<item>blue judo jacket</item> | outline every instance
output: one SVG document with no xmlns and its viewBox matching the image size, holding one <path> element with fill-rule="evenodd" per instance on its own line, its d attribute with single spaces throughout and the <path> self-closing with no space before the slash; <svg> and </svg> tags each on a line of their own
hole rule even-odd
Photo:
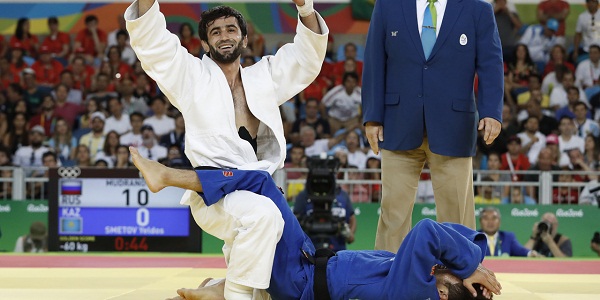
<svg viewBox="0 0 600 300">
<path fill-rule="evenodd" d="M 442 224 L 426 219 L 416 224 L 404 241 L 397 254 L 385 251 L 340 251 L 328 261 L 327 272 L 328 286 L 332 300 L 347 299 L 378 300 L 386 299 L 395 300 L 427 300 L 439 299 L 434 277 L 431 273 L 432 266 L 439 264 L 445 265 L 461 278 L 466 278 L 472 274 L 483 259 L 487 249 L 486 236 L 459 224 L 446 223 Z M 232 170 L 196 170 L 204 191 L 200 194 L 207 205 L 212 205 L 231 192 L 238 190 L 245 190 L 266 196 L 271 199 L 280 210 L 285 223 L 282 237 L 277 244 L 270 284 L 267 290 L 273 299 L 295 299 L 314 300 L 313 289 L 314 266 L 303 257 L 302 250 L 314 255 L 315 250 L 311 241 L 303 231 L 280 190 L 276 185 L 269 173 L 262 171 Z"/>
</svg>

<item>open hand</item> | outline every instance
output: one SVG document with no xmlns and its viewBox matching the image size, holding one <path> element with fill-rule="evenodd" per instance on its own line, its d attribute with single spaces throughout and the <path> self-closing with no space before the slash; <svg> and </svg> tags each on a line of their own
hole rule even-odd
<svg viewBox="0 0 600 300">
<path fill-rule="evenodd" d="M 492 118 L 487 117 L 482 119 L 479 122 L 478 130 L 484 130 L 484 140 L 488 146 L 489 145 L 492 144 L 499 134 L 501 129 L 501 123 L 498 121 Z"/>
<path fill-rule="evenodd" d="M 379 148 L 378 143 L 383 140 L 383 126 L 377 123 L 373 122 L 367 122 L 365 129 L 365 134 L 372 150 L 376 155 L 379 153 Z"/>
<path fill-rule="evenodd" d="M 502 287 L 501 285 L 497 280 L 495 274 L 490 270 L 486 268 L 480 263 L 476 270 L 467 278 L 463 280 L 463 285 L 475 296 L 477 295 L 477 291 L 473 286 L 473 284 L 478 283 L 482 285 L 486 289 L 488 293 L 491 292 L 500 296 Z"/>
</svg>

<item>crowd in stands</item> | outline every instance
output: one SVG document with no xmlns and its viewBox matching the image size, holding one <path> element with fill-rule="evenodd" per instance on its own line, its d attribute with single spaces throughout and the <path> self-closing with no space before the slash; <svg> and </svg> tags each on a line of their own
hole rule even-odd
<svg viewBox="0 0 600 300">
<path fill-rule="evenodd" d="M 176 167 L 192 167 L 184 154 L 184 123 L 181 115 L 160 92 L 154 81 L 145 73 L 130 46 L 123 16 L 118 17 L 116 30 L 107 33 L 98 27 L 99 22 L 110 22 L 89 14 L 85 19 L 85 28 L 73 35 L 59 31 L 59 19 L 49 17 L 47 35 L 39 37 L 30 33 L 30 21 L 24 17 L 18 20 L 14 34 L 7 38 L 0 35 L 0 166 L 68 166 L 122 168 L 131 167 L 127 146 L 138 147 L 142 156 Z M 540 1 L 537 12 L 538 24 L 522 24 L 513 3 L 502 0 L 495 0 L 493 4 L 505 59 L 505 101 L 501 134 L 492 145 L 487 145 L 479 138 L 477 155 L 473 159 L 474 169 L 490 171 L 475 179 L 479 182 L 514 182 L 514 187 L 493 185 L 476 189 L 478 203 L 539 203 L 537 187 L 519 187 L 517 182 L 538 181 L 537 175 L 523 175 L 514 172 L 526 170 L 569 170 L 598 171 L 600 166 L 600 79 L 600 21 L 597 0 L 586 0 L 586 11 L 579 15 L 573 39 L 565 36 L 565 20 L 570 11 L 570 3 L 560 0 Z M 327 54 L 320 74 L 307 88 L 280 107 L 289 151 L 285 168 L 305 168 L 306 157 L 327 153 L 338 158 L 343 169 L 356 170 L 348 173 L 347 180 L 379 179 L 380 158 L 369 150 L 362 123 L 361 104 L 362 45 L 351 42 L 336 46 L 334 36 L 330 34 Z M 250 66 L 262 56 L 275 52 L 267 49 L 265 38 L 248 22 L 248 46 L 242 53 L 242 66 Z M 353 184 L 351 188 L 345 187 L 353 202 L 377 202 L 380 198 L 380 184 Z M 203 52 L 194 24 L 183 23 L 176 34 L 191 55 L 202 56 Z M 582 203 L 595 204 L 595 199 L 582 201 L 580 188 L 555 188 L 552 203 Z M 595 175 L 559 175 L 555 182 L 588 182 L 599 185 Z M 423 173 L 420 193 L 422 202 L 433 201 L 427 174 Z M 303 184 L 290 184 L 287 195 L 290 200 L 303 189 Z M 290 171 L 287 179 L 303 179 L 306 173 Z M 5 184 L 0 193 L 11 193 Z M 511 172 L 494 174 L 493 170 L 507 170 Z M 10 172 L 3 172 L 2 177 L 11 177 Z"/>
</svg>

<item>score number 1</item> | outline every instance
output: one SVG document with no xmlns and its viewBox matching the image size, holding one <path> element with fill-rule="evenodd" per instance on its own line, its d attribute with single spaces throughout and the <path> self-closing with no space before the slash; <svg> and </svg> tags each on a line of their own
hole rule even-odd
<svg viewBox="0 0 600 300">
<path fill-rule="evenodd" d="M 148 209 L 144 208 L 139 208 L 136 213 L 136 222 L 138 226 L 143 226 L 143 227 L 147 226 L 150 222 L 150 214 Z M 137 202 L 140 206 L 144 206 L 148 204 L 149 199 L 148 195 L 148 191 L 145 189 L 140 189 L 137 194 Z M 125 189 L 122 194 L 125 194 L 126 200 L 126 205 L 129 206 L 130 204 L 130 189 Z"/>
</svg>

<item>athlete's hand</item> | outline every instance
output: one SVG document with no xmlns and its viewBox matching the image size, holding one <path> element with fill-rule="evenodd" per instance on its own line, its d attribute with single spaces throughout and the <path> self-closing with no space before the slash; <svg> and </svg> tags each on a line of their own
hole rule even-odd
<svg viewBox="0 0 600 300">
<path fill-rule="evenodd" d="M 376 155 L 379 154 L 379 149 L 378 142 L 383 141 L 383 126 L 378 123 L 374 122 L 367 122 L 365 128 L 365 133 L 368 140 L 370 146 L 372 150 Z"/>
<path fill-rule="evenodd" d="M 484 130 L 484 140 L 488 145 L 492 144 L 499 134 L 501 130 L 501 123 L 498 121 L 492 118 L 487 117 L 482 119 L 479 122 L 478 130 Z"/>
<path fill-rule="evenodd" d="M 463 280 L 463 285 L 475 296 L 477 295 L 477 291 L 472 284 L 479 283 L 489 291 L 500 296 L 502 288 L 500 284 L 497 280 L 495 274 L 490 270 L 479 264 L 476 270 L 467 278 Z"/>
<path fill-rule="evenodd" d="M 303 6 L 305 3 L 305 1 L 303 0 L 293 0 L 294 3 L 298 6 Z"/>
</svg>

